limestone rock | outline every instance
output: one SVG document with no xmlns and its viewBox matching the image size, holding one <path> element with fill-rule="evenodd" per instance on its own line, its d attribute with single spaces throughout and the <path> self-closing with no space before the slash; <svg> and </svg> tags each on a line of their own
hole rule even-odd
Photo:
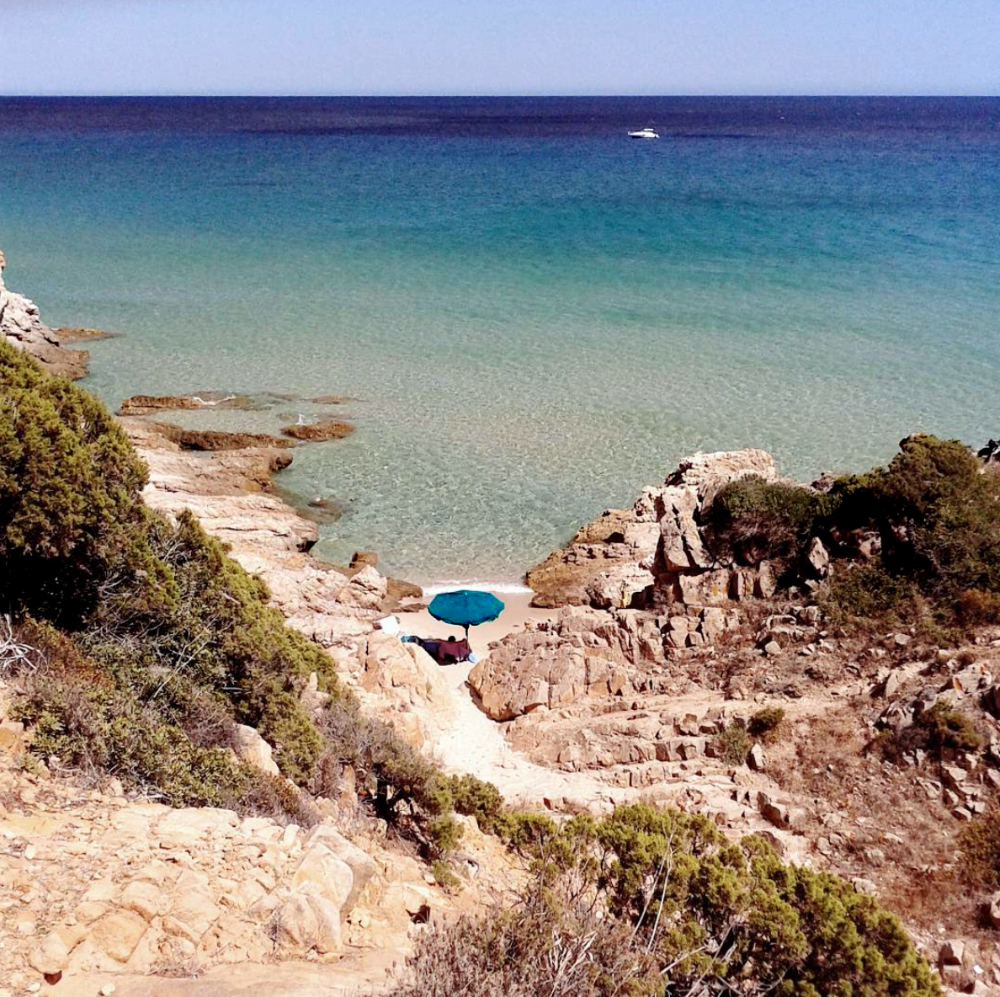
<svg viewBox="0 0 1000 997">
<path fill-rule="evenodd" d="M 338 912 L 345 906 L 349 897 L 355 892 L 353 872 L 350 866 L 335 854 L 321 841 L 316 840 L 305 852 L 292 878 L 292 885 L 299 893 L 322 897 L 335 906 Z"/>
<path fill-rule="evenodd" d="M 350 423 L 343 420 L 328 419 L 309 424 L 299 424 L 283 427 L 281 432 L 292 439 L 311 442 L 345 438 L 354 432 L 354 426 Z"/>
<path fill-rule="evenodd" d="M 955 939 L 948 939 L 942 945 L 939 954 L 939 963 L 943 966 L 962 966 L 965 952 L 965 945 L 964 941 Z"/>
<path fill-rule="evenodd" d="M 830 557 L 823 543 L 818 537 L 814 537 L 811 541 L 806 554 L 806 563 L 812 575 L 816 578 L 826 578 L 830 572 Z"/>
<path fill-rule="evenodd" d="M 278 942 L 284 947 L 305 951 L 314 950 L 322 954 L 338 952 L 341 948 L 341 931 L 339 913 L 333 905 L 318 896 L 293 896 L 282 904 L 274 917 Z"/>
<path fill-rule="evenodd" d="M 234 749 L 239 758 L 272 775 L 279 775 L 280 771 L 273 759 L 273 748 L 258 733 L 254 728 L 245 725 L 237 724 L 235 728 L 235 741 Z"/>
<path fill-rule="evenodd" d="M 766 764 L 766 760 L 764 752 L 759 743 L 753 745 L 748 754 L 747 758 L 747 762 L 750 768 L 755 771 L 764 771 Z"/>
<path fill-rule="evenodd" d="M 94 924 L 89 935 L 89 940 L 97 949 L 118 962 L 123 963 L 127 961 L 138 944 L 147 927 L 145 919 L 132 911 L 116 911 L 105 916 Z"/>
<path fill-rule="evenodd" d="M 305 840 L 305 845 L 309 847 L 314 844 L 321 844 L 350 868 L 352 875 L 352 882 L 342 905 L 342 913 L 346 913 L 353 909 L 358 897 L 376 873 L 376 865 L 369 855 L 351 842 L 329 825 L 319 824 L 310 831 Z"/>
</svg>

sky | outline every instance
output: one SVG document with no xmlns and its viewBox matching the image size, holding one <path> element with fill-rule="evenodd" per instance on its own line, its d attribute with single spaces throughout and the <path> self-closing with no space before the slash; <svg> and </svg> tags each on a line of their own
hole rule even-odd
<svg viewBox="0 0 1000 997">
<path fill-rule="evenodd" d="M 1000 0 L 423 0 L 61 0 L 0 0 L 0 94 L 295 94 L 300 95 L 395 94 L 1000 94 Z"/>
</svg>

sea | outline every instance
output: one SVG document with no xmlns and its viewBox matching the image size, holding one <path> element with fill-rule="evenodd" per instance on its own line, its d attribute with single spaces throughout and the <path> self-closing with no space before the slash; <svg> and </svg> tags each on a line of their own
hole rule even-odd
<svg viewBox="0 0 1000 997">
<path fill-rule="evenodd" d="M 517 585 L 525 570 L 606 507 L 627 505 L 690 452 L 757 446 L 771 450 L 787 474 L 807 480 L 825 470 L 857 471 L 891 458 L 901 437 L 921 430 L 979 445 L 1000 434 L 1000 102 L 996 98 L 473 98 L 0 99 L 0 246 L 8 257 L 7 284 L 35 299 L 49 325 L 96 326 L 121 335 L 93 345 L 88 387 L 112 407 L 135 393 L 247 397 L 247 407 L 172 415 L 189 426 L 267 431 L 328 416 L 350 419 L 358 429 L 346 440 L 302 446 L 279 482 L 297 502 L 323 498 L 333 507 L 315 552 L 338 564 L 360 549 L 378 551 L 385 571 L 422 582 Z M 627 131 L 650 125 L 658 141 L 629 140 Z"/>
</svg>

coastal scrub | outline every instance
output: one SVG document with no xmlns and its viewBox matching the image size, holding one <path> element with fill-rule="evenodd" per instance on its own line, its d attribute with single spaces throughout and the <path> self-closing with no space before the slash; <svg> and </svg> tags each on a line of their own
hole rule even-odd
<svg viewBox="0 0 1000 997">
<path fill-rule="evenodd" d="M 186 511 L 172 520 L 151 512 L 142 501 L 146 467 L 106 409 L 85 391 L 43 372 L 34 360 L 0 340 L 0 611 L 11 613 L 16 640 L 29 651 L 17 664 L 15 715 L 29 727 L 33 752 L 66 765 L 111 773 L 172 805 L 214 805 L 310 823 L 316 814 L 308 792 L 338 794 L 346 766 L 353 767 L 362 800 L 393 829 L 416 840 L 430 857 L 444 855 L 457 841 L 458 827 L 450 818 L 455 799 L 440 771 L 384 723 L 364 716 L 351 692 L 338 684 L 330 655 L 286 624 L 259 578 L 248 573 Z M 236 756 L 237 724 L 251 726 L 273 747 L 280 778 L 245 763 Z M 325 705 L 307 708 L 301 694 L 313 682 Z"/>
</svg>

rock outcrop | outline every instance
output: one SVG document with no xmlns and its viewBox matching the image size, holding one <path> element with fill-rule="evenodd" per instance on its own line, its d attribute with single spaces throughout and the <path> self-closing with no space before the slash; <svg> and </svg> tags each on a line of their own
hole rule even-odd
<svg viewBox="0 0 1000 997">
<path fill-rule="evenodd" d="M 631 510 L 609 510 L 580 530 L 569 544 L 526 573 L 526 583 L 536 591 L 536 606 L 589 605 L 601 608 L 643 608 L 664 609 L 673 605 L 717 605 L 774 586 L 767 572 L 717 564 L 706 549 L 700 530 L 701 513 L 726 483 L 750 476 L 776 481 L 779 473 L 772 457 L 763 450 L 745 450 L 695 455 L 685 459 L 666 479 L 663 486 L 646 488 Z"/>
<path fill-rule="evenodd" d="M 3 273 L 6 260 L 0 251 L 0 336 L 16 348 L 34 356 L 51 374 L 78 380 L 86 375 L 89 356 L 87 351 L 70 349 L 63 346 L 60 335 L 42 322 L 38 307 L 24 296 L 8 290 L 4 284 Z"/>
<path fill-rule="evenodd" d="M 288 449 L 267 446 L 203 453 L 186 451 L 156 424 L 142 418 L 124 417 L 120 421 L 148 466 L 151 475 L 143 497 L 150 507 L 172 516 L 188 508 L 208 532 L 229 544 L 231 555 L 249 572 L 260 575 L 268 585 L 273 605 L 280 609 L 290 624 L 325 647 L 352 651 L 356 641 L 371 632 L 377 619 L 395 607 L 400 593 L 412 594 L 413 589 L 392 585 L 370 565 L 359 565 L 357 569 L 340 569 L 311 557 L 308 552 L 318 538 L 318 527 L 273 492 L 271 476 L 292 462 Z"/>
</svg>

